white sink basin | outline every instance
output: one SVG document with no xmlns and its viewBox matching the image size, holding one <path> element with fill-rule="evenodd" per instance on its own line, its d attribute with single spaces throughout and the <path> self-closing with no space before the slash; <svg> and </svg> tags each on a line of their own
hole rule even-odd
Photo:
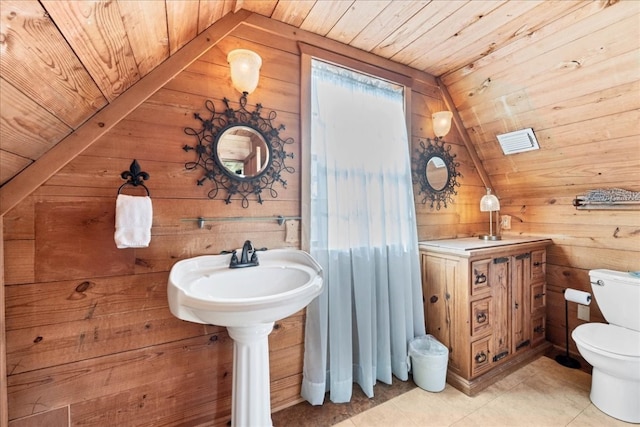
<svg viewBox="0 0 640 427">
<path fill-rule="evenodd" d="M 229 269 L 230 255 L 206 255 L 183 260 L 176 263 L 171 270 L 168 285 L 168 298 L 171 312 L 179 319 L 200 323 L 231 327 L 273 322 L 289 316 L 307 306 L 322 290 L 322 269 L 313 258 L 304 251 L 288 249 L 276 249 L 258 252 L 259 266 Z"/>
<path fill-rule="evenodd" d="M 304 308 L 321 292 L 323 284 L 322 269 L 310 255 L 300 250 L 279 249 L 258 252 L 259 266 L 229 269 L 231 255 L 212 255 L 196 257 L 177 262 L 171 269 L 168 282 L 168 298 L 171 313 L 182 320 L 200 323 L 225 326 L 234 342 L 234 355 L 231 426 L 235 427 L 256 426 L 271 426 L 268 335 L 272 330 L 275 321 L 286 317 Z"/>
</svg>

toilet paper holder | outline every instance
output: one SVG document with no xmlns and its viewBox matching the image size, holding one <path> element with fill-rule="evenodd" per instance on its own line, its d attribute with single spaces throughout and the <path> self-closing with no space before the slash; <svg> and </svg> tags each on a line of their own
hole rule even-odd
<svg viewBox="0 0 640 427">
<path fill-rule="evenodd" d="M 569 301 L 585 305 L 589 305 L 591 301 L 591 295 L 590 293 L 568 288 L 563 291 L 565 302 L 565 326 L 566 348 L 565 354 L 557 355 L 555 359 L 559 364 L 572 369 L 578 369 L 582 366 L 579 361 L 569 355 L 569 333 L 568 310 L 568 303 Z"/>
</svg>

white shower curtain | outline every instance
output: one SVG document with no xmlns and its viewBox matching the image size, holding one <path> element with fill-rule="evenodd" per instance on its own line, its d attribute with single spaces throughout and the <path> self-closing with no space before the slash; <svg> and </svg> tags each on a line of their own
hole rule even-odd
<svg viewBox="0 0 640 427">
<path fill-rule="evenodd" d="M 402 87 L 314 60 L 312 67 L 312 129 L 310 185 L 310 252 L 324 269 L 325 290 L 307 309 L 302 396 L 313 405 L 323 404 L 325 392 L 330 391 L 330 400 L 337 403 L 350 401 L 354 381 L 371 398 L 376 379 L 391 385 L 393 375 L 402 380 L 408 380 L 407 351 L 408 343 L 413 337 L 425 334 L 415 213 Z"/>
</svg>

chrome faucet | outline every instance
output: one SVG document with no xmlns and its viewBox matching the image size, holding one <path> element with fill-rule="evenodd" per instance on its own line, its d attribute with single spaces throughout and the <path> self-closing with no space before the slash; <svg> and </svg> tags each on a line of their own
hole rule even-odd
<svg viewBox="0 0 640 427">
<path fill-rule="evenodd" d="M 256 251 L 251 242 L 252 241 L 246 240 L 243 246 L 241 255 L 238 261 L 237 250 L 234 250 L 232 253 L 231 260 L 228 268 L 239 268 L 255 266 L 259 266 L 259 263 Z"/>
</svg>

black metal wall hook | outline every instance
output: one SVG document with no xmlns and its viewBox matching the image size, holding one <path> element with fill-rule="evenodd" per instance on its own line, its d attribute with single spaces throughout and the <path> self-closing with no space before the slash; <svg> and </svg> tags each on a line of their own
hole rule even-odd
<svg viewBox="0 0 640 427">
<path fill-rule="evenodd" d="M 151 196 L 149 190 L 145 185 L 143 181 L 149 179 L 149 174 L 141 170 L 140 166 L 135 158 L 130 166 L 130 170 L 121 172 L 121 177 L 127 181 L 120 186 L 118 190 L 118 194 L 120 194 L 122 189 L 127 185 L 131 185 L 135 187 L 141 186 L 146 190 L 147 196 Z"/>
</svg>

